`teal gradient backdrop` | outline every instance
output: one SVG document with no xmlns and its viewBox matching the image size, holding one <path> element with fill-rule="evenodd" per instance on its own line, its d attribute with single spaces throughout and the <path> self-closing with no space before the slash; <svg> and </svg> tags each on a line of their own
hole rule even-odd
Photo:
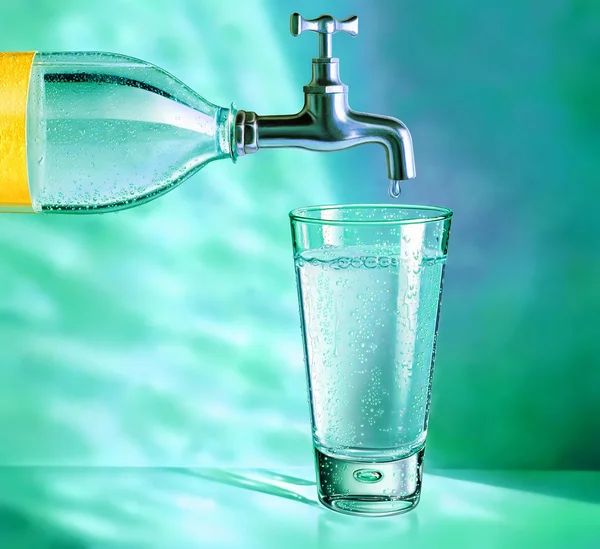
<svg viewBox="0 0 600 549">
<path fill-rule="evenodd" d="M 403 202 L 448 206 L 455 211 L 442 310 L 427 458 L 428 467 L 466 468 L 600 469 L 600 383 L 598 321 L 600 310 L 600 270 L 593 201 L 598 198 L 600 5 L 582 0 L 555 0 L 545 3 L 452 1 L 441 2 L 271 1 L 106 0 L 99 2 L 34 0 L 24 3 L 0 1 L 0 50 L 111 50 L 147 60 L 167 69 L 214 103 L 274 114 L 299 110 L 318 42 L 312 34 L 292 39 L 287 26 L 292 10 L 311 18 L 327 12 L 341 18 L 356 12 L 360 19 L 359 37 L 335 36 L 334 45 L 353 108 L 400 117 L 413 132 L 418 178 L 404 185 Z M 302 151 L 265 151 L 238 161 L 213 163 L 169 195 L 139 209 L 97 217 L 1 216 L 0 228 L 0 463 L 13 465 L 294 466 L 313 462 L 287 211 L 318 202 L 388 202 L 384 152 L 375 146 L 324 155 Z"/>
</svg>

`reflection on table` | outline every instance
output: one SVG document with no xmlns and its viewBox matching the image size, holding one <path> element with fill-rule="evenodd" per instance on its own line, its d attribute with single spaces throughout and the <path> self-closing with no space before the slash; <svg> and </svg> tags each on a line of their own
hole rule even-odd
<svg viewBox="0 0 600 549">
<path fill-rule="evenodd" d="M 374 519 L 349 517 L 326 510 L 317 503 L 313 471 L 309 468 L 290 468 L 279 472 L 260 470 L 137 468 L 0 468 L 0 547 L 13 549 L 170 548 L 293 548 L 406 547 L 409 542 L 416 547 L 545 547 L 591 548 L 600 546 L 600 472 L 525 472 L 449 471 L 425 475 L 423 496 L 419 508 L 405 515 Z"/>
</svg>

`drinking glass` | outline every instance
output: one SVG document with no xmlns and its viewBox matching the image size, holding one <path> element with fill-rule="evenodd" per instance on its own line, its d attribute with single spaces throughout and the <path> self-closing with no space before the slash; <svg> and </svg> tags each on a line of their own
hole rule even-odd
<svg viewBox="0 0 600 549">
<path fill-rule="evenodd" d="M 379 516 L 405 512 L 415 507 L 419 501 L 441 293 L 452 214 L 448 209 L 428 206 L 356 205 L 300 207 L 290 213 L 310 405 L 319 500 L 326 506 L 341 513 Z"/>
</svg>

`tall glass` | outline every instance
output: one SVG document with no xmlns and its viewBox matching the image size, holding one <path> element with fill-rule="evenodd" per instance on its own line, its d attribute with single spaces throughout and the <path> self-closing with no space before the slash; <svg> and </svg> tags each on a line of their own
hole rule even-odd
<svg viewBox="0 0 600 549">
<path fill-rule="evenodd" d="M 290 212 L 315 452 L 319 499 L 327 507 L 347 514 L 386 515 L 408 511 L 419 502 L 441 291 L 452 213 L 449 209 L 425 206 L 357 205 L 303 207 Z"/>
</svg>

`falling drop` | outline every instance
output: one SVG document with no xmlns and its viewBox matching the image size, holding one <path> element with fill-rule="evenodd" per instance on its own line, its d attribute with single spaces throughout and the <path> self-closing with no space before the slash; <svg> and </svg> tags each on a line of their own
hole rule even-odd
<svg viewBox="0 0 600 549">
<path fill-rule="evenodd" d="M 399 198 L 401 194 L 401 190 L 400 181 L 398 180 L 390 180 L 389 191 L 389 195 L 393 198 Z"/>
</svg>

